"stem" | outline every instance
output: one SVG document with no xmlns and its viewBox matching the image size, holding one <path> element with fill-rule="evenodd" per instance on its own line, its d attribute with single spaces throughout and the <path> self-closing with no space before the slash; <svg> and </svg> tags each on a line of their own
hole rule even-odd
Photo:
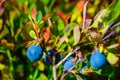
<svg viewBox="0 0 120 80">
<path fill-rule="evenodd" d="M 43 48 L 43 49 L 47 56 L 51 63 L 52 62 L 53 64 L 53 61 L 51 57 L 50 58 L 50 54 L 49 56 L 48 53 L 46 49 L 45 40 L 42 35 L 43 41 L 42 40 Z"/>
<path fill-rule="evenodd" d="M 56 58 L 56 53 L 54 51 L 53 56 L 53 76 L 54 80 L 57 80 L 56 69 L 56 64 L 55 66 Z"/>
<path fill-rule="evenodd" d="M 7 55 L 9 60 L 10 66 L 10 70 L 12 73 L 13 74 L 10 73 L 13 78 L 12 74 L 13 76 L 14 74 L 14 67 L 11 54 L 9 50 L 7 50 Z"/>
<path fill-rule="evenodd" d="M 63 73 L 60 79 L 60 80 L 64 80 L 64 79 L 68 74 L 70 72 L 65 72 L 67 73 Z"/>
<path fill-rule="evenodd" d="M 49 7 L 49 10 L 51 10 L 56 0 L 52 0 L 52 1 Z"/>
<path fill-rule="evenodd" d="M 81 48 L 79 47 L 76 48 L 76 49 L 68 53 L 68 55 L 64 56 L 66 57 L 62 59 L 56 66 L 57 69 L 67 58 L 73 54 L 75 54 L 73 53 Z"/>
<path fill-rule="evenodd" d="M 57 80 L 56 69 L 56 67 L 53 63 L 53 74 L 54 80 Z"/>
</svg>

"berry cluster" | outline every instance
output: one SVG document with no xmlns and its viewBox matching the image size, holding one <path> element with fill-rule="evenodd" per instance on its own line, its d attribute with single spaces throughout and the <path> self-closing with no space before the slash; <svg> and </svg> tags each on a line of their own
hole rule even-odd
<svg viewBox="0 0 120 80">
<path fill-rule="evenodd" d="M 107 61 L 105 55 L 98 50 L 98 51 L 93 52 L 90 58 L 90 63 L 92 67 L 98 69 L 104 67 Z M 43 51 L 42 47 L 41 47 L 37 45 L 31 45 L 27 50 L 27 55 L 28 59 L 32 61 L 36 61 L 40 59 L 42 57 L 43 53 Z M 55 50 L 51 48 L 51 50 L 50 48 L 47 52 L 48 56 L 46 54 L 44 57 L 44 62 L 50 65 L 51 65 L 54 63 L 50 61 L 48 57 L 49 55 L 53 61 L 53 55 L 55 60 L 54 64 L 57 64 L 60 60 L 60 54 Z M 66 71 L 70 70 L 70 69 L 75 67 L 74 60 L 74 58 L 70 58 L 68 59 L 63 62 L 64 66 L 64 71 Z M 87 60 L 83 61 L 83 64 L 79 71 L 80 73 L 86 69 L 87 68 L 86 61 Z M 81 77 L 84 77 L 85 75 L 80 74 Z M 80 57 L 79 59 L 81 59 Z"/>
<path fill-rule="evenodd" d="M 31 45 L 27 50 L 27 56 L 29 60 L 34 61 L 38 60 L 42 57 L 43 53 L 43 50 L 40 46 L 36 45 Z M 60 55 L 56 50 L 52 49 L 50 49 L 49 51 L 48 49 L 48 54 L 51 58 L 52 60 L 53 58 L 54 54 L 55 56 L 55 64 L 57 64 L 60 60 Z M 45 55 L 44 59 L 45 63 L 53 65 L 51 64 L 53 64 L 49 59 L 47 55 Z"/>
</svg>

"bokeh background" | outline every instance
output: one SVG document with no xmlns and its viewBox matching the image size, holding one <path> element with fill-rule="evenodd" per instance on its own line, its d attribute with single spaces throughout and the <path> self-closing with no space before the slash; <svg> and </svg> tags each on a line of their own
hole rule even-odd
<svg viewBox="0 0 120 80">
<path fill-rule="evenodd" d="M 0 80 L 52 80 L 52 66 L 50 65 L 45 64 L 43 59 L 44 55 L 43 56 L 39 61 L 32 62 L 29 60 L 28 59 L 26 55 L 26 51 L 28 47 L 33 39 L 29 36 L 29 32 L 32 28 L 32 25 L 28 17 L 29 14 L 32 14 L 32 10 L 35 9 L 38 11 L 41 11 L 43 16 L 43 20 L 45 20 L 49 17 L 56 17 L 60 19 L 66 24 L 63 25 L 67 24 L 66 19 L 69 17 L 71 17 L 71 21 L 76 23 L 78 24 L 82 24 L 82 17 L 83 7 L 84 3 L 88 0 L 0 0 Z M 88 5 L 87 14 L 87 19 L 91 19 L 93 20 L 95 16 L 100 10 L 108 8 L 114 3 L 113 7 L 120 1 L 118 0 L 91 0 Z M 116 11 L 111 15 L 115 15 L 117 16 L 110 16 L 105 19 L 106 22 L 110 23 L 110 22 L 115 20 L 115 18 L 113 17 L 118 17 L 120 13 L 119 9 L 120 5 L 119 8 L 117 5 Z M 103 77 L 96 74 L 92 74 L 92 76 L 88 79 L 91 80 L 107 80 L 107 77 Z M 113 80 L 119 80 L 120 78 L 120 72 L 119 63 L 118 66 L 114 68 L 115 70 L 115 76 Z M 63 69 L 63 66 L 61 65 L 57 72 L 57 76 L 60 77 L 62 73 Z M 74 77 L 74 75 L 70 75 L 66 77 L 66 80 L 76 80 Z M 117 48 L 118 56 L 120 56 L 120 48 Z M 43 26 L 47 27 L 49 25 L 45 24 Z M 64 57 L 64 55 L 67 55 L 61 53 L 62 57 Z M 113 43 L 116 41 L 112 40 L 114 41 L 109 43 Z M 84 47 L 84 48 L 88 48 L 89 51 L 89 48 L 88 47 Z M 119 42 L 120 44 L 120 40 L 119 38 Z"/>
</svg>

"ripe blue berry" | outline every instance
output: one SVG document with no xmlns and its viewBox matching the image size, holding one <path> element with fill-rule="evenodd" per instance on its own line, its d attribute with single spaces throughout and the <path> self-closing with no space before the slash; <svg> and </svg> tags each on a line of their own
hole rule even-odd
<svg viewBox="0 0 120 80">
<path fill-rule="evenodd" d="M 35 61 L 41 58 L 43 54 L 43 51 L 41 47 L 36 45 L 31 45 L 27 50 L 27 55 L 28 59 L 32 60 L 30 61 Z"/>
<path fill-rule="evenodd" d="M 91 55 L 90 62 L 92 67 L 98 69 L 102 67 L 106 64 L 106 58 L 104 54 L 103 54 L 99 51 L 95 51 L 94 53 L 93 51 L 92 57 Z"/>
<path fill-rule="evenodd" d="M 74 66 L 73 61 L 74 58 L 70 58 L 64 62 L 64 70 L 68 70 Z"/>
<path fill-rule="evenodd" d="M 60 54 L 55 52 L 58 52 L 53 49 L 49 49 L 51 50 L 48 50 L 48 54 L 51 58 L 52 60 L 53 58 L 54 53 L 56 53 L 55 58 L 56 61 L 55 62 L 56 65 L 60 60 Z M 47 55 L 45 55 L 44 60 L 46 63 L 52 65 L 52 63 L 49 59 Z"/>
</svg>

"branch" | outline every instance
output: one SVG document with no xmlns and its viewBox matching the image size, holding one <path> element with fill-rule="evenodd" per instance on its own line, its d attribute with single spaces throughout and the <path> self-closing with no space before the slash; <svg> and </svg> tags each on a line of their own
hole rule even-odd
<svg viewBox="0 0 120 80">
<path fill-rule="evenodd" d="M 56 59 L 56 55 L 54 51 L 53 58 L 53 76 L 54 80 L 57 80 L 56 69 L 55 63 Z"/>
<path fill-rule="evenodd" d="M 73 54 L 75 54 L 73 53 L 81 48 L 79 47 L 76 48 L 76 49 L 68 53 L 68 55 L 64 56 L 66 57 L 62 59 L 56 66 L 57 69 L 67 58 Z"/>
</svg>

